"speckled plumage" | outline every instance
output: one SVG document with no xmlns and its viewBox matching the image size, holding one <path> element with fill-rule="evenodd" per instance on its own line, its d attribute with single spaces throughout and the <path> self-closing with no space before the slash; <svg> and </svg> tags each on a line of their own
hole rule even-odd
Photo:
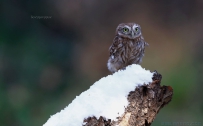
<svg viewBox="0 0 203 126">
<path fill-rule="evenodd" d="M 148 46 L 148 43 L 144 41 L 144 39 L 141 32 L 141 28 L 138 24 L 134 23 L 121 23 L 123 24 L 119 24 L 116 30 L 116 35 L 114 39 L 112 44 L 109 49 L 110 53 L 110 54 L 107 65 L 109 71 L 114 72 L 118 71 L 119 69 L 123 69 L 127 66 L 133 64 L 139 64 L 142 60 L 143 55 L 144 57 L 145 47 L 147 44 Z"/>
</svg>

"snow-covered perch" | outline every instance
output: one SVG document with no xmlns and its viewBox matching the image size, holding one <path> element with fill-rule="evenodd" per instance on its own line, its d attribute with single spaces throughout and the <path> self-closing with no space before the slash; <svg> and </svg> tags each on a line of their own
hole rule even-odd
<svg viewBox="0 0 203 126">
<path fill-rule="evenodd" d="M 143 69 L 140 65 L 133 64 L 127 67 L 126 70 L 121 70 L 113 74 L 102 78 L 98 81 L 93 84 L 88 90 L 82 93 L 78 96 L 63 110 L 50 117 L 50 119 L 42 126 L 83 126 L 81 125 L 90 126 L 112 126 L 116 125 L 123 126 L 146 126 L 151 124 L 159 110 L 167 103 L 171 100 L 172 96 L 172 88 L 168 87 L 160 87 L 161 75 L 156 72 L 152 73 L 148 70 Z"/>
</svg>

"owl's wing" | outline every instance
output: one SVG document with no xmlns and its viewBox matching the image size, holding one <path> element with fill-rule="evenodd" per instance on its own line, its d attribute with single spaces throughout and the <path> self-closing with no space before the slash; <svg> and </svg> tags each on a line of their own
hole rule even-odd
<svg viewBox="0 0 203 126">
<path fill-rule="evenodd" d="M 144 42 L 144 38 L 145 37 L 141 36 L 141 40 L 143 40 L 143 41 L 145 45 L 145 46 L 149 46 L 149 45 L 145 40 Z"/>
<path fill-rule="evenodd" d="M 145 46 L 149 46 L 150 45 L 146 42 L 144 42 Z"/>
<path fill-rule="evenodd" d="M 119 56 L 119 53 L 123 45 L 121 40 L 116 36 L 114 39 L 112 44 L 109 49 L 110 53 L 110 56 L 113 60 L 118 54 Z"/>
</svg>

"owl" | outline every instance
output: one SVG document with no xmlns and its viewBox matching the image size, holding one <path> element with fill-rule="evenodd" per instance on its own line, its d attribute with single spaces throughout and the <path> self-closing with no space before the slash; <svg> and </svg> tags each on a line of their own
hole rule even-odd
<svg viewBox="0 0 203 126">
<path fill-rule="evenodd" d="M 139 25 L 135 23 L 122 23 L 120 24 L 119 24 L 116 30 L 115 38 L 114 39 L 112 44 L 109 49 L 110 53 L 110 54 L 107 65 L 109 71 L 113 73 L 121 69 L 125 69 L 126 66 L 133 64 L 139 64 L 142 60 L 143 55 L 144 57 L 145 47 L 149 45 L 147 42 L 145 42 L 143 37 L 142 34 L 140 25 Z"/>
</svg>

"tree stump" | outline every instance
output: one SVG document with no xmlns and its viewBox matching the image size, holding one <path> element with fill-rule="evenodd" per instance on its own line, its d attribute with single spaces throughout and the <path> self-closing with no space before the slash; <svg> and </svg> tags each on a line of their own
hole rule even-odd
<svg viewBox="0 0 203 126">
<path fill-rule="evenodd" d="M 130 92 L 128 96 L 128 99 L 129 103 L 127 107 L 125 107 L 125 112 L 121 117 L 117 117 L 118 121 L 111 120 L 101 116 L 98 120 L 96 117 L 89 117 L 86 119 L 84 119 L 84 123 L 86 123 L 82 126 L 117 126 L 115 125 L 122 126 L 150 126 L 154 120 L 160 109 L 162 108 L 171 101 L 173 93 L 173 91 L 172 87 L 168 86 L 162 86 L 160 85 L 162 77 L 157 71 L 155 71 L 153 77 L 153 82 L 149 84 L 145 84 L 137 87 L 136 88 L 135 90 Z"/>
</svg>

